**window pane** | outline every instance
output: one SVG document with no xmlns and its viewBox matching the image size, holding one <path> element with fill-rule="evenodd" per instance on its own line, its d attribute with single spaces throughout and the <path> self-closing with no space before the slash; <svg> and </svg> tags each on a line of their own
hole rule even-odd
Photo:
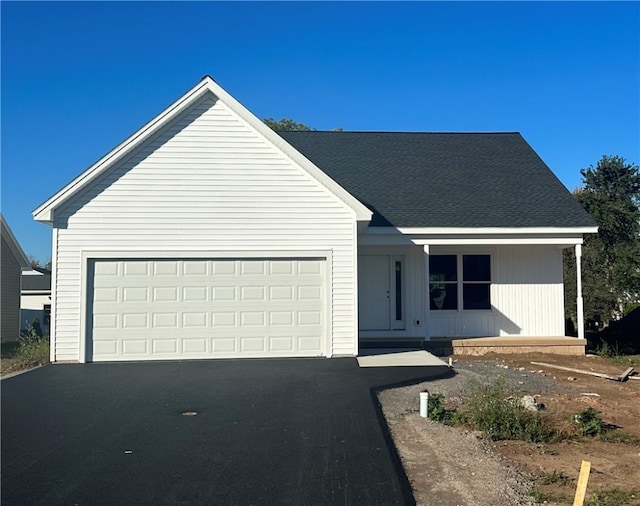
<svg viewBox="0 0 640 506">
<path fill-rule="evenodd" d="M 458 289 L 457 284 L 441 283 L 431 283 L 429 287 L 430 295 L 430 309 L 435 310 L 457 310 L 457 297 Z"/>
<path fill-rule="evenodd" d="M 490 255 L 463 255 L 463 281 L 491 281 L 490 266 Z"/>
<path fill-rule="evenodd" d="M 491 309 L 490 296 L 490 284 L 479 284 L 475 283 L 473 284 L 463 283 L 463 307 L 465 310 L 470 309 L 470 310 L 477 309 Z"/>
<path fill-rule="evenodd" d="M 457 264 L 456 255 L 430 255 L 429 260 L 429 269 L 430 281 L 434 282 L 443 281 L 457 281 Z"/>
</svg>

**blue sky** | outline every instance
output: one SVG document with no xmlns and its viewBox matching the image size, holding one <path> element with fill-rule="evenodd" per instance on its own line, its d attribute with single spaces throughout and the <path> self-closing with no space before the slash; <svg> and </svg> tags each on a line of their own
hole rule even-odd
<svg viewBox="0 0 640 506">
<path fill-rule="evenodd" d="M 259 117 L 292 118 L 318 129 L 402 131 L 519 131 L 570 190 L 581 184 L 579 169 L 595 165 L 603 154 L 617 154 L 636 164 L 640 163 L 640 2 L 409 2 L 405 3 L 213 2 L 1 2 L 1 71 L 2 211 L 26 253 L 45 261 L 51 257 L 51 227 L 32 221 L 31 211 L 193 86 L 206 73 Z"/>
</svg>

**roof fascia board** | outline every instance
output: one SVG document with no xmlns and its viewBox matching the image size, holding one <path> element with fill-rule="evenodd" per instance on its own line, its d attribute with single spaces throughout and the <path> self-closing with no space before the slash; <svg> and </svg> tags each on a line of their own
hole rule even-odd
<svg viewBox="0 0 640 506">
<path fill-rule="evenodd" d="M 203 95 L 209 89 L 207 81 L 203 79 L 199 83 L 128 138 L 91 166 L 32 212 L 34 219 L 47 223 L 52 223 L 54 210 L 96 178 L 114 163 L 130 152 L 174 118 L 181 112 Z"/>
<path fill-rule="evenodd" d="M 1 234 L 5 239 L 9 248 L 23 271 L 28 271 L 32 270 L 30 262 L 27 257 L 13 233 L 3 215 L 0 215 L 1 227 Z"/>
<path fill-rule="evenodd" d="M 597 233 L 599 227 L 516 227 L 512 228 L 502 227 L 455 228 L 449 227 L 409 228 L 411 227 L 368 227 L 364 233 L 368 235 L 414 235 L 461 236 L 466 235 L 471 236 L 500 234 L 501 235 L 536 235 L 559 234 L 574 234 Z"/>
<path fill-rule="evenodd" d="M 556 245 L 568 247 L 572 245 L 584 243 L 582 235 L 577 235 L 569 236 L 565 235 L 551 236 L 485 236 L 481 237 L 463 236 L 450 236 L 414 237 L 397 234 L 395 235 L 362 235 L 358 236 L 358 246 L 383 246 L 416 245 L 421 246 L 428 245 L 439 246 L 437 245 L 456 246 L 471 245 L 475 246 L 500 245 Z"/>
<path fill-rule="evenodd" d="M 463 245 L 555 245 L 574 245 L 583 243 L 583 237 L 531 237 L 498 237 L 476 238 L 466 237 L 468 238 L 442 238 L 420 239 L 413 239 L 411 242 L 416 245 L 422 246 L 427 245 L 454 245 L 458 246 Z"/>
<path fill-rule="evenodd" d="M 212 92 L 217 96 L 239 116 L 255 130 L 295 163 L 300 166 L 328 190 L 354 211 L 357 221 L 370 221 L 373 214 L 370 210 L 317 166 L 305 157 L 301 153 L 274 131 L 210 78 L 207 78 Z"/>
<path fill-rule="evenodd" d="M 35 219 L 47 223 L 53 223 L 53 211 L 116 162 L 129 153 L 198 99 L 208 91 L 212 93 L 267 140 L 304 169 L 314 178 L 354 211 L 357 221 L 370 221 L 373 213 L 322 171 L 303 156 L 224 90 L 210 76 L 205 76 L 198 84 L 166 109 L 76 178 L 32 212 Z"/>
</svg>

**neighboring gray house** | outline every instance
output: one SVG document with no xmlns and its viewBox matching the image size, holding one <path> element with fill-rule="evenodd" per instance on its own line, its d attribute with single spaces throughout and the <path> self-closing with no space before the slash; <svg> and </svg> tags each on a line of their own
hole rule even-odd
<svg viewBox="0 0 640 506">
<path fill-rule="evenodd" d="M 364 341 L 452 340 L 455 348 L 515 350 L 548 347 L 563 353 L 584 353 L 585 339 L 564 338 L 562 249 L 573 248 L 579 263 L 583 234 L 597 232 L 596 225 L 519 133 L 451 134 L 348 132 L 274 132 L 207 76 L 196 86 L 34 211 L 35 219 L 53 226 L 53 260 L 51 340 L 52 361 L 102 361 L 262 357 L 355 356 Z M 582 307 L 579 273 L 577 307 Z"/>
<path fill-rule="evenodd" d="M 5 220 L 4 216 L 0 216 L 1 225 L 0 234 L 1 238 L 0 267 L 0 336 L 1 342 L 17 341 L 20 334 L 20 312 L 21 278 L 22 272 L 31 269 L 30 263 Z"/>
<path fill-rule="evenodd" d="M 26 329 L 37 317 L 43 334 L 49 334 L 49 328 L 51 305 L 51 271 L 45 268 L 37 267 L 32 267 L 31 271 L 23 272 L 22 277 L 21 302 L 21 323 L 22 329 Z"/>
</svg>

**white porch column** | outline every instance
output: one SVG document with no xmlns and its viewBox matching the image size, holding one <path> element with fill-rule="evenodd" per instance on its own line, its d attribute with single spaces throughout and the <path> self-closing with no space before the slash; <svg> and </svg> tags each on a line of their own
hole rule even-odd
<svg viewBox="0 0 640 506">
<path fill-rule="evenodd" d="M 424 296 L 423 319 L 425 341 L 430 339 L 430 298 L 429 285 L 430 281 L 429 264 L 429 245 L 423 245 L 424 255 L 424 271 L 425 275 L 424 280 L 424 288 L 425 298 Z"/>
<path fill-rule="evenodd" d="M 581 244 L 576 244 L 575 247 L 576 269 L 577 295 L 577 324 L 578 338 L 584 339 L 584 314 L 582 290 L 581 271 Z"/>
</svg>

